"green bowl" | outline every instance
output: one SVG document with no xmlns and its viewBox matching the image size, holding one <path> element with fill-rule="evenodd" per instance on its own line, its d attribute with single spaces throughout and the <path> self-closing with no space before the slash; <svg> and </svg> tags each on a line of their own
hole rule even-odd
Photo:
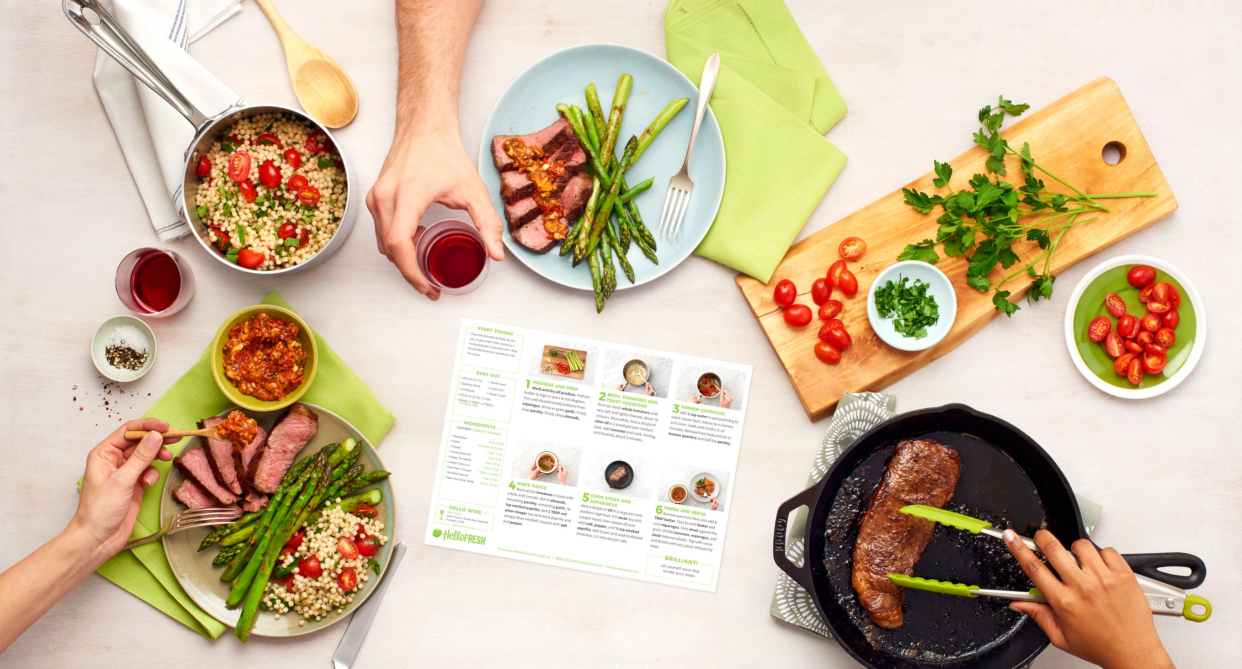
<svg viewBox="0 0 1242 669">
<path fill-rule="evenodd" d="M 217 386 L 224 395 L 238 406 L 248 410 L 265 412 L 278 410 L 289 406 L 301 398 L 313 382 L 317 368 L 317 348 L 313 334 L 305 321 L 292 311 L 281 307 L 265 305 L 257 305 L 240 310 L 226 319 L 213 339 L 210 357 L 210 361 L 213 377 Z M 298 336 L 307 355 L 304 367 L 304 376 L 302 384 L 279 401 L 264 401 L 240 392 L 225 374 L 223 368 L 223 348 L 231 328 L 260 313 L 264 313 L 296 324 L 299 329 Z"/>
</svg>

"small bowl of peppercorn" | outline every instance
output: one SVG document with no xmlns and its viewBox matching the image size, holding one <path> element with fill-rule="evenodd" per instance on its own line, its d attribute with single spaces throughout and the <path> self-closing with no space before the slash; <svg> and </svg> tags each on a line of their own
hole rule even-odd
<svg viewBox="0 0 1242 669">
<path fill-rule="evenodd" d="M 139 379 L 152 367 L 156 356 L 156 340 L 153 332 L 145 322 L 133 316 L 122 315 L 106 320 L 96 331 L 92 340 L 91 353 L 94 365 L 103 376 L 116 382 L 127 382 Z"/>
</svg>

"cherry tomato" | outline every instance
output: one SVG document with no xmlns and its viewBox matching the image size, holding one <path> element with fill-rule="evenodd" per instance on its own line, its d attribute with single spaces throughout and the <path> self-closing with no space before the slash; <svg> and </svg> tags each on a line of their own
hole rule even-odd
<svg viewBox="0 0 1242 669">
<path fill-rule="evenodd" d="M 856 237 L 849 237 L 842 241 L 839 247 L 839 254 L 843 259 L 850 260 L 855 260 L 861 257 L 865 252 L 867 247 L 866 243 L 863 239 Z"/>
<path fill-rule="evenodd" d="M 835 327 L 839 327 L 840 326 L 835 324 L 841 322 L 835 318 L 830 320 L 837 322 L 832 324 L 828 323 L 823 324 L 818 331 L 817 336 L 822 342 L 829 343 L 828 332 Z"/>
<path fill-rule="evenodd" d="M 358 586 L 358 577 L 354 569 L 345 566 L 337 577 L 337 583 L 341 590 L 345 592 L 351 592 Z"/>
<path fill-rule="evenodd" d="M 1171 284 L 1167 284 L 1169 292 L 1169 305 L 1173 308 L 1179 307 L 1181 303 L 1181 299 L 1179 291 Z"/>
<path fill-rule="evenodd" d="M 306 148 L 308 152 L 313 153 L 328 151 L 331 147 L 331 142 L 327 139 L 326 132 L 316 130 L 309 135 L 306 141 Z"/>
<path fill-rule="evenodd" d="M 319 202 L 321 195 L 319 190 L 313 186 L 307 186 L 298 191 L 298 199 L 300 203 L 309 206 L 314 206 Z"/>
<path fill-rule="evenodd" d="M 832 319 L 842 311 L 843 303 L 838 300 L 832 300 L 830 299 L 821 306 L 818 313 L 819 317 L 823 320 L 828 320 Z"/>
<path fill-rule="evenodd" d="M 1134 353 L 1143 353 L 1143 344 L 1138 343 L 1134 340 L 1125 340 L 1124 344 L 1127 351 Z"/>
<path fill-rule="evenodd" d="M 1141 356 L 1141 360 L 1143 371 L 1148 374 L 1158 374 L 1163 370 L 1167 363 L 1167 354 L 1163 353 L 1153 353 L 1150 348 Z"/>
<path fill-rule="evenodd" d="M 1087 334 L 1091 341 L 1098 342 L 1103 341 L 1111 329 L 1111 322 L 1106 316 L 1098 316 L 1090 322 Z"/>
<path fill-rule="evenodd" d="M 237 264 L 244 268 L 251 269 L 258 268 L 266 259 L 266 254 L 246 248 L 242 248 L 238 253 Z"/>
<path fill-rule="evenodd" d="M 293 148 L 284 150 L 283 154 L 284 160 L 288 164 L 295 170 L 300 169 L 301 160 L 301 156 L 300 152 Z"/>
<path fill-rule="evenodd" d="M 1153 341 L 1153 343 L 1145 344 L 1145 353 L 1156 355 L 1167 355 L 1167 348 Z"/>
<path fill-rule="evenodd" d="M 825 278 L 818 278 L 813 283 L 811 293 L 813 302 L 817 305 L 823 305 L 831 299 L 832 287 Z"/>
<path fill-rule="evenodd" d="M 242 149 L 233 153 L 229 159 L 228 168 L 228 172 L 230 179 L 239 183 L 248 178 L 250 172 L 251 160 L 250 154 Z"/>
<path fill-rule="evenodd" d="M 847 269 L 846 261 L 842 259 L 835 262 L 831 265 L 827 273 L 826 277 L 830 285 L 836 287 L 840 287 L 839 278 L 840 274 Z"/>
<path fill-rule="evenodd" d="M 819 360 L 827 364 L 838 364 L 841 359 L 841 352 L 827 343 L 822 341 L 816 343 L 814 347 L 814 353 Z"/>
<path fill-rule="evenodd" d="M 852 297 L 856 295 L 858 291 L 858 283 L 854 274 L 849 269 L 845 269 L 840 272 L 838 279 L 838 284 L 843 293 L 848 297 Z"/>
<path fill-rule="evenodd" d="M 1136 336 L 1140 328 L 1138 318 L 1132 315 L 1127 314 L 1120 317 L 1117 324 L 1117 332 L 1123 337 L 1128 339 Z"/>
<path fill-rule="evenodd" d="M 296 194 L 303 188 L 307 187 L 309 185 L 306 177 L 299 174 L 295 174 L 290 176 L 286 184 L 286 188 L 290 191 Z"/>
<path fill-rule="evenodd" d="M 374 508 L 370 506 L 359 506 L 353 513 L 353 515 L 361 517 L 374 518 L 378 516 L 378 511 Z"/>
<path fill-rule="evenodd" d="M 364 557 L 369 557 L 375 554 L 379 547 L 378 543 L 373 536 L 367 535 L 360 539 L 357 543 L 359 553 Z"/>
<path fill-rule="evenodd" d="M 196 166 L 196 175 L 199 177 L 205 177 L 209 175 L 211 168 L 211 161 L 205 156 L 199 158 L 199 160 Z"/>
<path fill-rule="evenodd" d="M 285 239 L 296 236 L 297 232 L 296 226 L 290 222 L 285 222 L 278 230 L 278 237 L 281 239 Z"/>
<path fill-rule="evenodd" d="M 1158 302 L 1154 299 L 1146 303 L 1146 306 L 1151 315 L 1167 313 L 1172 308 L 1170 304 L 1166 302 Z"/>
<path fill-rule="evenodd" d="M 1127 308 L 1123 299 L 1118 295 L 1114 293 L 1108 293 L 1105 299 L 1105 306 L 1111 315 L 1118 318 L 1126 314 Z"/>
<path fill-rule="evenodd" d="M 796 327 L 802 327 L 807 325 L 811 322 L 813 315 L 810 308 L 807 305 L 795 304 L 784 309 L 784 319 L 787 324 Z"/>
<path fill-rule="evenodd" d="M 1139 333 L 1135 340 L 1140 346 L 1146 346 L 1155 342 L 1154 333 L 1144 330 Z"/>
<path fill-rule="evenodd" d="M 790 279 L 783 279 L 776 284 L 773 295 L 774 300 L 780 307 L 788 307 L 795 303 L 797 295 L 797 290 L 795 285 Z"/>
<path fill-rule="evenodd" d="M 1130 361 L 1127 371 L 1127 377 L 1131 384 L 1136 386 L 1140 385 L 1143 379 L 1144 373 L 1141 360 L 1137 357 Z"/>
<path fill-rule="evenodd" d="M 291 593 L 295 591 L 293 583 L 294 583 L 294 574 L 291 573 L 282 578 L 277 578 L 273 577 L 273 580 L 285 586 L 286 590 Z"/>
<path fill-rule="evenodd" d="M 1125 340 L 1116 332 L 1109 332 L 1104 341 L 1104 346 L 1108 355 L 1113 358 L 1117 358 L 1126 351 Z"/>
<path fill-rule="evenodd" d="M 1114 364 L 1114 369 L 1117 374 L 1122 376 L 1126 376 L 1131 361 L 1135 360 L 1138 354 L 1137 352 L 1128 352 L 1117 358 Z"/>
<path fill-rule="evenodd" d="M 281 549 L 279 554 L 282 558 L 286 555 L 292 555 L 296 553 L 296 549 L 286 546 Z"/>
<path fill-rule="evenodd" d="M 214 243 L 218 249 L 222 252 L 226 251 L 229 244 L 229 237 L 222 229 L 215 227 L 210 227 L 210 229 L 216 236 L 216 240 Z"/>
<path fill-rule="evenodd" d="M 344 170 L 344 165 L 342 161 L 337 159 L 334 159 L 333 163 L 336 168 L 340 170 Z"/>
<path fill-rule="evenodd" d="M 1175 329 L 1180 322 L 1180 315 L 1176 309 L 1171 309 L 1161 316 L 1163 326 L 1166 328 Z"/>
<path fill-rule="evenodd" d="M 1172 347 L 1176 341 L 1176 335 L 1173 329 L 1167 327 L 1163 327 L 1155 333 L 1154 338 L 1156 344 L 1166 349 Z"/>
<path fill-rule="evenodd" d="M 1156 277 L 1156 272 L 1154 268 L 1144 265 L 1139 265 L 1132 268 L 1127 274 L 1127 281 L 1133 286 L 1137 288 L 1142 288 L 1152 283 Z"/>
<path fill-rule="evenodd" d="M 368 536 L 363 525 L 359 523 L 355 527 L 355 540 Z"/>
<path fill-rule="evenodd" d="M 310 232 L 310 228 L 301 228 L 300 233 L 298 237 L 298 244 L 297 248 L 301 248 L 306 245 L 309 240 Z"/>
<path fill-rule="evenodd" d="M 1153 283 L 1153 288 L 1149 298 L 1149 302 L 1158 302 L 1164 304 L 1168 304 L 1170 301 L 1169 284 L 1161 282 Z"/>
<path fill-rule="evenodd" d="M 259 165 L 259 180 L 261 184 L 269 188 L 275 188 L 279 186 L 281 182 L 281 177 L 279 169 L 272 160 L 267 160 Z"/>
<path fill-rule="evenodd" d="M 1139 295 L 1140 302 L 1147 303 L 1151 300 L 1151 295 L 1154 288 L 1154 284 L 1149 284 L 1141 289 Z"/>
<path fill-rule="evenodd" d="M 847 331 L 841 327 L 834 327 L 829 329 L 827 336 L 827 342 L 836 348 L 843 351 L 848 348 L 853 341 Z"/>
<path fill-rule="evenodd" d="M 253 183 L 248 179 L 242 181 L 238 184 L 241 195 L 248 202 L 254 202 L 257 198 L 257 190 Z"/>
<path fill-rule="evenodd" d="M 354 540 L 349 537 L 343 536 L 338 539 L 336 547 L 338 554 L 345 559 L 349 560 L 356 559 L 359 554 L 357 545 Z"/>
<path fill-rule="evenodd" d="M 283 144 L 277 136 L 269 133 L 266 133 L 256 136 L 256 143 L 262 145 L 275 145 L 279 149 L 283 149 Z"/>
<path fill-rule="evenodd" d="M 285 548 L 288 549 L 295 550 L 301 546 L 304 540 L 305 532 L 304 530 L 300 530 L 285 544 Z"/>
<path fill-rule="evenodd" d="M 299 575 L 312 579 L 317 579 L 322 575 L 323 571 L 318 557 L 313 554 L 302 559 L 298 564 Z"/>
<path fill-rule="evenodd" d="M 1154 332 L 1159 330 L 1162 324 L 1160 315 L 1156 313 L 1149 313 L 1141 319 L 1140 323 L 1143 329 L 1150 332 Z"/>
</svg>

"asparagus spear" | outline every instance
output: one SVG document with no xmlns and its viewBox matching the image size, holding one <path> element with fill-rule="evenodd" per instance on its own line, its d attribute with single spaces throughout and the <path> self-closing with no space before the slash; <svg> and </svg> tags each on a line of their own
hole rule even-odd
<svg viewBox="0 0 1242 669">
<path fill-rule="evenodd" d="M 655 138 L 689 101 L 687 97 L 669 102 L 666 106 L 651 122 L 639 136 L 639 145 L 634 158 L 635 163 L 638 159 Z"/>
<path fill-rule="evenodd" d="M 615 290 L 616 284 L 616 272 L 610 244 L 604 243 L 598 246 L 604 270 L 602 278 L 605 291 L 605 298 L 609 298 Z M 610 220 L 603 225 L 606 232 L 611 226 Z"/>
<path fill-rule="evenodd" d="M 626 226 L 631 230 L 633 239 L 645 256 L 653 263 L 658 265 L 658 258 L 653 247 L 647 243 L 646 238 L 638 232 L 637 225 L 631 216 L 628 210 L 624 210 L 621 217 Z"/>
<path fill-rule="evenodd" d="M 632 136 L 627 143 L 625 151 L 617 167 L 616 174 L 618 178 L 614 179 L 596 215 L 585 251 L 591 254 L 597 247 L 604 228 L 612 214 L 622 180 L 622 176 L 632 161 L 637 147 L 637 140 Z"/>
<path fill-rule="evenodd" d="M 358 443 L 357 440 L 351 437 L 340 444 L 338 449 L 334 449 L 332 452 L 328 453 L 330 467 L 335 468 L 345 459 L 351 455 L 356 460 L 358 453 L 356 451 Z"/>
<path fill-rule="evenodd" d="M 651 177 L 629 189 L 623 191 L 619 197 L 619 201 L 622 203 L 626 203 L 633 199 L 638 195 L 647 190 L 653 185 L 654 177 Z"/>
<path fill-rule="evenodd" d="M 221 566 L 225 564 L 229 561 L 241 550 L 242 546 L 231 546 L 223 549 L 219 552 L 213 561 L 213 566 Z"/>
<path fill-rule="evenodd" d="M 363 467 L 359 464 L 355 464 L 342 476 L 333 482 L 331 486 L 324 495 L 324 499 L 330 500 L 335 498 L 341 491 L 362 473 Z"/>
<path fill-rule="evenodd" d="M 322 463 L 327 459 L 321 455 L 315 455 L 315 465 L 307 467 L 285 494 L 279 506 L 273 513 L 273 518 L 257 541 L 252 555 L 244 558 L 240 555 L 243 566 L 232 582 L 230 594 L 226 601 L 226 607 L 234 608 L 240 603 L 253 579 L 270 544 L 274 540 L 292 505 L 299 492 L 316 482 Z M 240 561 L 235 558 L 230 569 Z M 270 507 L 276 506 L 269 502 Z"/>
<path fill-rule="evenodd" d="M 340 493 L 344 495 L 350 495 L 373 483 L 378 482 L 389 477 L 391 473 L 384 471 L 374 471 L 370 472 L 365 472 L 360 475 L 345 488 Z"/>
<path fill-rule="evenodd" d="M 604 304 L 604 298 L 601 286 L 601 277 L 599 264 L 595 254 L 591 253 L 588 257 L 588 261 L 591 272 L 597 313 L 603 312 Z"/>
<path fill-rule="evenodd" d="M 622 74 L 618 79 L 617 86 L 614 96 L 608 122 L 600 147 L 601 161 L 607 169 L 611 164 L 613 155 L 618 139 L 621 124 L 632 85 L 632 77 L 628 74 Z"/>
<path fill-rule="evenodd" d="M 616 235 L 611 226 L 606 226 L 605 234 L 608 244 L 613 246 L 616 252 L 617 257 L 628 280 L 632 285 L 635 281 L 633 269 L 621 247 L 621 242 L 619 242 Z M 628 229 L 622 221 L 620 223 L 623 232 L 628 232 Z"/>
<path fill-rule="evenodd" d="M 245 546 L 237 555 L 220 576 L 221 581 L 233 581 L 245 566 L 247 561 L 270 524 L 283 498 L 292 484 L 300 479 L 313 458 L 308 457 L 296 462 L 286 473 L 281 485 L 269 500 L 263 512 L 263 516 L 254 524 Z M 232 536 L 221 541 L 226 544 Z"/>
<path fill-rule="evenodd" d="M 361 449 L 355 447 L 343 458 L 335 466 L 331 471 L 331 481 L 339 480 L 357 461 L 361 453 Z"/>
<path fill-rule="evenodd" d="M 585 247 L 589 234 L 589 230 L 598 206 L 601 193 L 599 178 L 593 178 L 593 191 L 583 215 L 578 224 L 580 228 L 574 244 L 563 244 L 561 251 L 562 256 L 568 254 L 569 250 L 577 251 L 579 247 Z M 576 252 L 572 263 L 575 268 L 582 259 Z"/>
<path fill-rule="evenodd" d="M 601 136 L 605 133 L 606 125 L 605 119 L 603 115 L 602 108 L 595 85 L 592 83 L 586 87 L 585 96 L 590 117 L 590 119 L 595 127 L 595 133 L 597 137 Z M 594 146 L 598 148 L 599 144 L 597 140 Z M 611 162 L 611 155 L 609 159 Z"/>
<path fill-rule="evenodd" d="M 229 547 L 237 545 L 247 541 L 254 535 L 255 523 L 244 527 L 233 533 L 226 536 L 218 542 L 222 547 Z"/>
<path fill-rule="evenodd" d="M 650 248 L 654 252 L 657 248 L 656 240 L 644 224 L 637 204 L 632 201 L 626 203 L 625 207 L 634 225 L 634 231 Z"/>
<path fill-rule="evenodd" d="M 305 522 L 305 526 L 312 526 L 317 523 L 322 513 L 330 509 L 339 508 L 345 509 L 351 513 L 361 505 L 374 506 L 382 502 L 383 494 L 381 490 L 376 488 L 344 498 L 339 502 L 330 500 L 322 507 L 309 516 Z"/>
<path fill-rule="evenodd" d="M 217 543 L 226 537 L 253 523 L 263 515 L 262 511 L 258 511 L 245 514 L 233 522 L 218 528 L 204 538 L 197 551 L 202 551 L 208 547 Z"/>
</svg>

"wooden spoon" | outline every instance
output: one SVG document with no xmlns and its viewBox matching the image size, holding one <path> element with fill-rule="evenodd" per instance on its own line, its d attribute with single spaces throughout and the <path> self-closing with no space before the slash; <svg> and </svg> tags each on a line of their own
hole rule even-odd
<svg viewBox="0 0 1242 669">
<path fill-rule="evenodd" d="M 220 437 L 217 430 L 218 425 L 214 425 L 209 427 L 195 430 L 183 430 L 171 429 L 161 434 L 166 438 L 191 437 L 200 437 L 224 441 L 228 441 Z M 123 437 L 127 440 L 141 440 L 149 431 L 138 430 L 136 431 L 126 431 Z"/>
<path fill-rule="evenodd" d="M 298 99 L 305 111 L 317 121 L 328 127 L 337 128 L 349 124 L 354 118 L 358 109 L 358 93 L 350 77 L 336 61 L 308 43 L 289 27 L 270 0 L 255 0 L 267 17 L 280 38 L 284 49 L 291 81 Z"/>
</svg>

